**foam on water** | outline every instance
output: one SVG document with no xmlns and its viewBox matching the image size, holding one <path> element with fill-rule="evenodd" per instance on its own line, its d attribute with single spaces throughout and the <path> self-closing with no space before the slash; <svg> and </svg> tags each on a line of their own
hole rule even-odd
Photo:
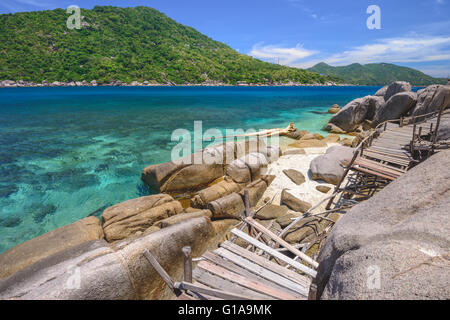
<svg viewBox="0 0 450 320">
<path fill-rule="evenodd" d="M 292 120 L 297 128 L 319 133 L 331 115 L 316 112 L 326 112 L 334 102 L 342 105 L 355 98 L 375 93 L 377 87 L 299 87 L 293 88 L 235 87 L 88 87 L 84 88 L 0 88 L 0 253 L 15 245 L 54 229 L 85 217 L 92 213 L 99 217 L 105 207 L 130 199 L 148 194 L 149 190 L 140 182 L 140 172 L 148 165 L 170 161 L 171 149 L 178 143 L 171 140 L 172 131 L 178 128 L 193 130 L 193 121 L 202 120 L 204 131 L 210 128 L 227 129 L 262 129 L 286 127 Z"/>
</svg>

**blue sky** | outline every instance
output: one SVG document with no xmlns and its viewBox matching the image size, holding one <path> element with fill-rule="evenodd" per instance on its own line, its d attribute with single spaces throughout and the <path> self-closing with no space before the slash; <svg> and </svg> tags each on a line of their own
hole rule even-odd
<svg viewBox="0 0 450 320">
<path fill-rule="evenodd" d="M 225 1 L 211 0 L 138 0 L 134 1 L 98 0 L 0 0 L 0 13 L 65 8 L 71 5 L 77 5 L 82 8 L 91 8 L 95 5 L 131 6 L 144 5 L 152 7 L 163 12 L 180 23 L 191 26 L 214 39 L 225 43 L 239 51 L 267 61 L 300 67 L 309 67 L 320 61 L 324 61 L 332 65 L 345 65 L 356 62 L 363 64 L 385 62 L 412 67 L 434 76 L 445 77 L 450 74 L 450 0 L 352 0 L 327 1 L 321 0 L 229 0 Z M 381 29 L 369 30 L 366 25 L 366 21 L 369 16 L 366 12 L 369 5 L 378 5 L 381 10 Z"/>
</svg>

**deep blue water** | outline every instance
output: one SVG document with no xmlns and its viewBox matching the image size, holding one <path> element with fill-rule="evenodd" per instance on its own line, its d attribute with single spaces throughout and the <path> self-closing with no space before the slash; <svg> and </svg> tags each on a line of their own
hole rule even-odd
<svg viewBox="0 0 450 320">
<path fill-rule="evenodd" d="M 172 131 L 178 128 L 193 129 L 193 121 L 203 120 L 203 131 L 210 128 L 257 129 L 286 127 L 292 120 L 297 128 L 319 133 L 331 115 L 314 113 L 325 112 L 335 102 L 342 106 L 354 98 L 372 94 L 380 87 L 80 87 L 70 88 L 0 88 L 0 253 L 15 245 L 54 229 L 85 217 L 94 212 L 99 216 L 105 207 L 149 193 L 139 179 L 142 169 L 148 165 L 170 161 L 171 148 L 178 142 L 171 142 Z"/>
</svg>

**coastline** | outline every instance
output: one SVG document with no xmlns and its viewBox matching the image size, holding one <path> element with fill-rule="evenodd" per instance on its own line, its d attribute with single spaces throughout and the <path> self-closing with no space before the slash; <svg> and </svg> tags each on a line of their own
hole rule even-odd
<svg viewBox="0 0 450 320">
<path fill-rule="evenodd" d="M 192 83 L 176 84 L 172 82 L 162 83 L 158 83 L 146 81 L 143 82 L 133 81 L 129 83 L 119 81 L 115 81 L 107 83 L 99 83 L 95 80 L 88 82 L 84 80 L 80 81 L 61 82 L 59 81 L 49 82 L 47 81 L 37 82 L 18 80 L 0 80 L 0 88 L 31 87 L 109 87 L 113 86 L 126 87 L 170 87 L 174 86 L 181 87 L 312 87 L 310 86 L 319 87 L 329 87 L 333 86 L 340 87 L 352 86 L 363 87 L 371 87 L 371 86 L 355 84 L 344 84 L 332 82 L 320 83 L 297 83 L 292 81 L 285 83 L 251 83 L 239 82 L 232 84 L 212 81 L 196 84 Z"/>
</svg>

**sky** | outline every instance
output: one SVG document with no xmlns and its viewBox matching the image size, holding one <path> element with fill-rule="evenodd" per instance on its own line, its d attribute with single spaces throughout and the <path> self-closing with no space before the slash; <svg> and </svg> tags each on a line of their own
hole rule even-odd
<svg viewBox="0 0 450 320">
<path fill-rule="evenodd" d="M 128 7 L 143 5 L 155 8 L 178 22 L 192 27 L 215 40 L 223 42 L 242 53 L 267 61 L 297 67 L 306 68 L 322 61 L 334 66 L 347 65 L 353 63 L 392 63 L 417 69 L 427 74 L 437 77 L 446 77 L 450 75 L 450 0 L 336 0 L 332 1 L 318 0 L 188 0 L 133 0 L 127 1 L 105 0 L 0 0 L 0 13 L 9 13 L 64 8 L 73 5 L 88 9 L 96 5 L 110 5 Z M 375 12 L 366 10 L 373 4 L 379 7 L 380 29 L 368 29 L 367 21 Z"/>
</svg>

